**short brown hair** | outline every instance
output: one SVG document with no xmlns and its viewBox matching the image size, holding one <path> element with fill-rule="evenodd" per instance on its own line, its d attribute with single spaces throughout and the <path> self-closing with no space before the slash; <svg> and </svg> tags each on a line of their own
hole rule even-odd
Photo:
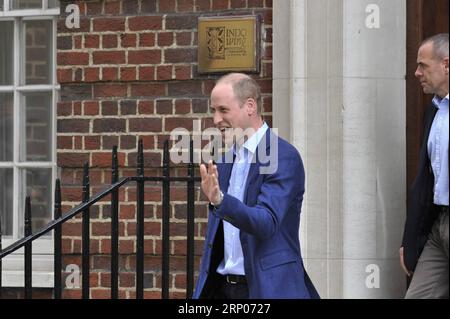
<svg viewBox="0 0 450 319">
<path fill-rule="evenodd" d="M 234 93 L 236 97 L 240 102 L 242 106 L 248 98 L 254 99 L 257 104 L 257 111 L 261 116 L 263 111 L 262 106 L 262 101 L 261 92 L 260 88 L 258 84 L 254 79 L 247 75 L 242 73 L 231 73 L 220 77 L 216 84 L 223 83 L 227 83 L 231 84 Z"/>
</svg>

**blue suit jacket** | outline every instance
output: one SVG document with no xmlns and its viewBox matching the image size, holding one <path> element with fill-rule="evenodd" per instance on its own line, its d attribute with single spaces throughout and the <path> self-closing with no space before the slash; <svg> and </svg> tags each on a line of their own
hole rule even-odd
<svg viewBox="0 0 450 319">
<path fill-rule="evenodd" d="M 207 231 L 198 279 L 193 298 L 211 298 L 220 281 L 220 276 L 216 271 L 218 265 L 223 259 L 223 219 L 240 229 L 240 237 L 244 258 L 244 267 L 249 289 L 249 298 L 319 298 L 317 293 L 304 268 L 300 250 L 299 236 L 300 214 L 304 190 L 304 170 L 301 158 L 297 150 L 287 142 L 273 134 L 269 128 L 265 135 L 266 154 L 270 154 L 270 139 L 278 144 L 278 148 L 271 151 L 278 151 L 278 169 L 272 174 L 260 174 L 260 168 L 264 165 L 257 156 L 256 162 L 251 164 L 247 180 L 244 196 L 244 203 L 226 193 L 233 164 L 229 163 L 218 163 L 219 183 L 224 196 L 223 201 L 217 210 L 210 205 Z M 256 155 L 262 143 L 257 148 Z"/>
</svg>

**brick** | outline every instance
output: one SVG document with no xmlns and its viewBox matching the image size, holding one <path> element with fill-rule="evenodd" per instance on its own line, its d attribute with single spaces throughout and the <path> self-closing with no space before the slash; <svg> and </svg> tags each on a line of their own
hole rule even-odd
<svg viewBox="0 0 450 319">
<path fill-rule="evenodd" d="M 124 135 L 120 136 L 120 149 L 135 149 L 137 144 L 136 140 L 136 136 L 128 135 Z"/>
<path fill-rule="evenodd" d="M 103 149 L 109 150 L 113 148 L 113 146 L 115 146 L 119 145 L 119 140 L 118 136 L 102 136 L 102 141 Z"/>
<path fill-rule="evenodd" d="M 272 63 L 263 63 L 263 76 L 270 78 L 272 78 L 273 73 L 271 72 L 273 72 L 272 67 Z"/>
<path fill-rule="evenodd" d="M 186 114 L 190 113 L 190 100 L 186 99 L 180 99 L 175 101 L 175 114 Z"/>
<path fill-rule="evenodd" d="M 126 120 L 124 119 L 113 119 L 110 118 L 106 119 L 98 119 L 94 120 L 93 125 L 93 132 L 97 133 L 104 132 L 125 132 L 126 124 Z"/>
<path fill-rule="evenodd" d="M 136 68 L 134 67 L 121 67 L 120 70 L 120 79 L 123 81 L 135 81 L 136 79 Z"/>
<path fill-rule="evenodd" d="M 159 32 L 157 36 L 157 40 L 158 46 L 171 46 L 174 42 L 174 36 L 173 32 Z"/>
<path fill-rule="evenodd" d="M 246 0 L 231 0 L 230 3 L 230 7 L 234 9 L 245 8 L 246 8 L 247 4 L 246 5 Z"/>
<path fill-rule="evenodd" d="M 161 50 L 140 50 L 138 51 L 129 51 L 128 54 L 128 64 L 157 64 L 161 62 Z"/>
<path fill-rule="evenodd" d="M 125 31 L 125 18 L 114 18 L 108 17 L 106 18 L 95 18 L 93 21 L 93 31 L 95 32 L 108 31 Z"/>
<path fill-rule="evenodd" d="M 89 160 L 89 153 L 65 153 L 59 152 L 57 156 L 57 165 L 61 167 L 71 168 L 81 168 L 83 165 L 83 163 Z M 81 197 L 76 199 L 77 201 L 81 199 Z M 70 193 L 73 194 L 73 190 L 71 190 Z"/>
<path fill-rule="evenodd" d="M 121 42 L 121 46 L 125 48 L 132 47 L 136 47 L 136 38 L 137 40 L 136 34 L 121 34 L 120 36 Z"/>
<path fill-rule="evenodd" d="M 162 129 L 162 119 L 158 118 L 133 118 L 129 119 L 129 131 L 132 132 L 160 132 Z"/>
<path fill-rule="evenodd" d="M 117 48 L 118 44 L 117 34 L 106 34 L 106 35 L 102 35 L 102 47 L 105 48 Z"/>
<path fill-rule="evenodd" d="M 210 11 L 211 9 L 211 0 L 196 0 L 195 7 L 196 7 L 196 11 Z"/>
<path fill-rule="evenodd" d="M 264 0 L 248 0 L 248 7 L 251 8 L 259 8 L 264 7 Z"/>
<path fill-rule="evenodd" d="M 173 114 L 173 105 L 172 100 L 157 100 L 156 103 L 156 113 L 159 114 Z"/>
<path fill-rule="evenodd" d="M 161 30 L 162 28 L 162 17 L 160 16 L 150 16 L 146 15 L 148 16 L 142 16 L 132 17 L 128 18 L 128 25 L 130 30 L 133 31 L 140 31 L 157 30 Z"/>
<path fill-rule="evenodd" d="M 59 83 L 63 83 L 72 82 L 72 69 L 58 69 L 57 72 L 57 78 Z"/>
<path fill-rule="evenodd" d="M 263 100 L 263 111 L 266 112 L 272 112 L 272 98 L 271 96 L 269 97 L 264 97 Z"/>
<path fill-rule="evenodd" d="M 100 44 L 100 39 L 99 35 L 95 35 L 85 34 L 84 37 L 84 48 L 99 48 Z"/>
<path fill-rule="evenodd" d="M 175 34 L 176 42 L 177 45 L 180 46 L 186 46 L 191 45 L 192 37 L 192 33 L 190 32 L 180 32 Z"/>
<path fill-rule="evenodd" d="M 81 223 L 77 222 L 78 223 L 70 222 L 68 223 L 63 223 L 62 226 L 62 232 L 64 235 L 65 236 L 77 236 L 81 235 L 82 226 Z M 81 196 L 81 191 L 80 194 Z"/>
<path fill-rule="evenodd" d="M 60 149 L 71 149 L 73 148 L 72 137 L 73 136 L 57 136 L 57 148 Z"/>
<path fill-rule="evenodd" d="M 97 153 L 92 153 L 92 159 L 91 163 L 92 167 L 102 167 L 109 168 L 111 167 L 112 157 L 111 152 L 101 152 L 103 153 L 95 152 Z M 117 153 L 117 159 L 120 167 L 125 165 L 125 154 L 120 152 Z M 99 236 L 103 234 L 98 234 Z"/>
<path fill-rule="evenodd" d="M 137 105 L 136 100 L 123 100 L 122 102 L 121 100 L 120 107 L 121 115 L 135 115 L 136 113 Z"/>
<path fill-rule="evenodd" d="M 135 252 L 134 247 L 135 240 L 119 240 L 119 253 L 122 254 L 130 254 Z"/>
<path fill-rule="evenodd" d="M 103 67 L 102 70 L 102 80 L 105 81 L 116 81 L 118 78 L 118 68 L 114 67 Z"/>
<path fill-rule="evenodd" d="M 74 82 L 81 82 L 83 77 L 83 69 L 81 68 L 75 68 L 74 73 Z"/>
<path fill-rule="evenodd" d="M 175 78 L 178 80 L 186 80 L 191 79 L 191 66 L 189 65 L 176 65 L 175 68 Z"/>
<path fill-rule="evenodd" d="M 154 149 L 155 144 L 154 141 L 154 136 L 139 136 L 139 140 L 140 138 L 143 142 L 143 146 L 145 150 Z"/>
<path fill-rule="evenodd" d="M 176 0 L 158 0 L 158 4 L 159 12 L 174 12 L 176 7 Z"/>
<path fill-rule="evenodd" d="M 151 66 L 148 66 L 144 67 L 139 67 L 139 80 L 142 81 L 146 81 L 144 80 L 150 81 L 155 80 L 155 67 Z"/>
<path fill-rule="evenodd" d="M 151 47 L 155 45 L 155 33 L 142 33 L 140 34 L 139 35 L 139 46 L 142 47 Z"/>
<path fill-rule="evenodd" d="M 265 28 L 265 38 L 264 36 L 263 41 L 272 43 L 273 41 L 273 29 L 271 28 Z"/>
<path fill-rule="evenodd" d="M 171 117 L 167 117 L 164 119 L 165 123 L 165 131 L 169 132 L 175 129 L 176 128 L 184 128 L 190 131 L 193 129 L 193 121 L 194 119 L 185 118 Z"/>
<path fill-rule="evenodd" d="M 273 0 L 265 0 L 265 7 L 270 8 L 274 7 L 273 6 Z"/>
<path fill-rule="evenodd" d="M 256 80 L 259 85 L 261 89 L 261 93 L 264 94 L 271 94 L 272 90 L 272 80 L 270 79 L 256 79 Z"/>
<path fill-rule="evenodd" d="M 83 119 L 59 119 L 57 122 L 57 132 L 60 133 L 88 133 L 89 131 L 89 120 Z"/>
<path fill-rule="evenodd" d="M 72 49 L 72 37 L 70 36 L 58 36 L 57 39 L 57 49 L 60 50 L 68 50 Z"/>
<path fill-rule="evenodd" d="M 152 0 L 153 1 L 142 1 L 141 4 L 141 13 L 155 13 L 156 11 L 156 1 Z"/>
<path fill-rule="evenodd" d="M 74 149 L 77 150 L 81 150 L 83 149 L 82 140 L 82 136 L 74 136 Z"/>
<path fill-rule="evenodd" d="M 84 69 L 84 81 L 89 82 L 98 82 L 100 79 L 100 68 L 96 67 L 90 67 Z"/>
<path fill-rule="evenodd" d="M 165 96 L 166 94 L 166 88 L 164 84 L 150 83 L 148 84 L 132 84 L 131 87 L 131 96 L 136 97 L 143 96 L 141 97 L 152 96 Z"/>
<path fill-rule="evenodd" d="M 183 63 L 196 62 L 197 56 L 197 50 L 195 49 L 166 49 L 164 52 L 164 61 L 167 63 Z"/>
<path fill-rule="evenodd" d="M 171 80 L 172 78 L 172 66 L 170 65 L 163 65 L 161 66 L 157 66 L 156 75 L 157 73 L 157 80 L 163 81 L 166 80 Z"/>
<path fill-rule="evenodd" d="M 97 97 L 125 97 L 127 94 L 127 85 L 123 84 L 96 84 L 94 87 L 94 96 Z"/>
<path fill-rule="evenodd" d="M 86 115 L 91 115 L 91 116 L 100 114 L 99 113 L 99 105 L 98 101 L 84 101 L 83 104 L 83 114 Z"/>
<path fill-rule="evenodd" d="M 83 39 L 81 35 L 77 35 L 73 37 L 73 48 L 76 49 L 81 49 L 82 47 L 82 39 Z"/>
<path fill-rule="evenodd" d="M 135 287 L 135 274 L 133 273 L 125 273 L 121 272 L 119 277 L 119 281 L 120 287 Z"/>
<path fill-rule="evenodd" d="M 102 3 L 100 2 L 88 2 L 84 4 L 86 5 L 86 11 L 87 15 L 92 15 L 97 16 L 101 14 L 102 12 Z"/>
<path fill-rule="evenodd" d="M 93 299 L 109 299 L 111 298 L 111 294 L 110 289 L 103 289 L 95 288 L 91 288 L 90 293 L 90 298 Z"/>
<path fill-rule="evenodd" d="M 109 1 L 104 3 L 104 10 L 105 14 L 118 15 L 120 12 L 120 8 L 121 2 L 119 1 Z"/>
<path fill-rule="evenodd" d="M 177 96 L 188 95 L 186 96 L 201 95 L 202 93 L 202 87 L 201 82 L 177 82 L 173 83 L 169 83 L 168 86 L 168 92 L 170 96 Z"/>
<path fill-rule="evenodd" d="M 58 52 L 57 55 L 57 64 L 60 65 L 71 65 L 69 66 L 78 65 L 88 65 L 89 63 L 89 54 L 84 52 Z"/>
<path fill-rule="evenodd" d="M 173 30 L 171 29 L 180 30 L 192 30 L 197 28 L 197 24 L 198 20 L 196 15 L 191 15 L 177 16 L 171 15 L 166 17 L 166 30 Z"/>
<path fill-rule="evenodd" d="M 180 12 L 192 12 L 194 8 L 194 0 L 177 0 L 177 11 Z"/>
<path fill-rule="evenodd" d="M 149 152 L 145 152 L 144 155 L 144 167 L 160 167 L 161 165 L 161 154 L 159 153 Z M 128 165 L 131 167 L 135 167 L 136 163 L 137 153 L 129 153 L 128 156 Z"/>
<path fill-rule="evenodd" d="M 117 104 L 117 101 L 103 101 L 102 104 L 102 115 L 118 115 L 119 113 L 119 108 Z"/>
<path fill-rule="evenodd" d="M 125 52 L 123 51 L 95 51 L 97 52 L 93 52 L 93 63 L 96 64 L 121 64 L 125 63 Z"/>
<path fill-rule="evenodd" d="M 89 150 L 101 149 L 100 148 L 100 146 L 101 140 L 99 136 L 85 136 L 84 139 L 84 149 Z"/>
<path fill-rule="evenodd" d="M 138 12 L 139 6 L 139 1 L 137 0 L 123 0 L 122 3 L 122 7 L 123 13 L 128 14 L 135 14 Z"/>
<path fill-rule="evenodd" d="M 229 1 L 227 0 L 212 0 L 212 9 L 215 10 L 223 10 L 228 9 L 229 5 L 228 7 Z"/>
<path fill-rule="evenodd" d="M 139 114 L 153 114 L 154 112 L 154 102 L 152 101 L 139 101 L 138 106 L 138 110 Z"/>
<path fill-rule="evenodd" d="M 207 113 L 208 109 L 208 100 L 206 99 L 193 99 L 192 102 L 192 107 L 193 113 Z"/>
</svg>

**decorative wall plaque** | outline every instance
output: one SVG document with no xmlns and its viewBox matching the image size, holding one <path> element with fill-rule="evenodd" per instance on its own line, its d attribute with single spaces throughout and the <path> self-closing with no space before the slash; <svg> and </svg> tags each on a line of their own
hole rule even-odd
<svg viewBox="0 0 450 319">
<path fill-rule="evenodd" d="M 198 69 L 199 73 L 221 73 L 235 71 L 259 72 L 260 59 L 259 54 L 260 50 L 259 29 L 258 16 L 228 16 L 226 17 L 200 17 L 198 24 Z"/>
</svg>

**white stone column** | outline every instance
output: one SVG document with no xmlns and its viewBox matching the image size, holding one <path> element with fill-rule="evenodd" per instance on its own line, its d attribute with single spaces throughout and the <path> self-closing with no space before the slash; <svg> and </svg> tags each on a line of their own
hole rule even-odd
<svg viewBox="0 0 450 319">
<path fill-rule="evenodd" d="M 406 64 L 406 0 L 389 1 L 341 0 L 274 0 L 274 37 L 273 124 L 280 129 L 280 134 L 296 146 L 302 155 L 306 172 L 306 192 L 302 210 L 300 237 L 306 267 L 323 298 L 391 298 L 402 297 L 404 290 L 404 278 L 399 267 L 397 253 L 403 229 L 406 195 L 405 76 Z M 368 4 L 375 4 L 380 10 L 380 28 L 368 29 L 366 23 Z M 379 288 L 376 288 L 376 276 L 371 289 L 365 284 L 379 270 Z"/>
<path fill-rule="evenodd" d="M 398 256 L 405 212 L 406 190 L 405 182 L 406 178 L 406 110 L 405 84 L 406 62 L 406 2 L 402 0 L 344 0 L 344 57 L 343 128 L 344 179 L 343 190 L 344 216 L 343 229 L 344 256 L 343 265 L 343 298 L 386 298 L 401 297 L 404 290 L 404 278 L 399 267 Z M 379 8 L 379 27 L 369 28 L 375 20 L 367 20 L 368 15 L 375 14 Z M 376 284 L 379 278 L 379 289 Z"/>
</svg>

